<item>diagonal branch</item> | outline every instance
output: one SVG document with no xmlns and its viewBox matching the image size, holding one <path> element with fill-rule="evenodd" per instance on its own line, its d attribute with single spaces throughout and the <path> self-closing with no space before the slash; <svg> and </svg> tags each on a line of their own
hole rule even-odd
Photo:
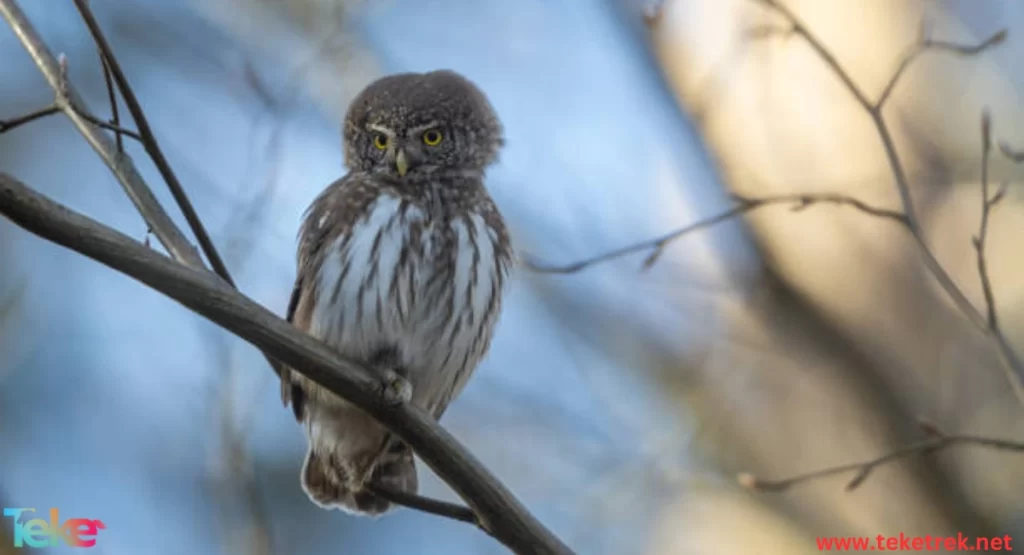
<svg viewBox="0 0 1024 555">
<path fill-rule="evenodd" d="M 101 132 L 92 122 L 95 118 L 86 117 L 87 110 L 83 101 L 62 70 L 61 66 L 24 15 L 14 0 L 0 0 L 0 14 L 4 17 L 43 75 L 56 94 L 55 104 L 72 122 L 79 132 L 112 171 L 128 196 L 161 243 L 173 257 L 195 268 L 203 267 L 202 261 L 193 247 L 173 222 L 145 182 L 129 157 L 117 152 L 116 147 L 107 135 Z"/>
<path fill-rule="evenodd" d="M 414 495 L 403 491 L 393 489 L 379 483 L 370 483 L 368 488 L 371 492 L 392 503 L 428 513 L 479 526 L 482 526 L 475 513 L 470 509 L 464 506 Z"/>
<path fill-rule="evenodd" d="M 111 119 L 109 123 L 116 128 L 120 127 L 120 121 L 118 105 L 116 93 L 113 84 L 108 62 L 101 50 L 99 54 L 103 70 L 104 81 L 108 94 L 109 103 L 111 108 Z M 115 132 L 116 143 L 118 152 L 124 153 L 123 135 L 119 132 Z M 141 140 L 141 137 L 137 140 Z"/>
<path fill-rule="evenodd" d="M 476 515 L 478 526 L 517 553 L 535 555 L 571 555 L 572 551 L 532 516 L 522 504 L 469 452 L 422 409 L 407 403 L 389 404 L 383 384 L 371 371 L 343 358 L 320 342 L 302 332 L 234 289 L 206 269 L 188 267 L 158 253 L 114 230 L 58 204 L 7 175 L 0 173 L 0 212 L 17 225 L 43 238 L 71 249 L 125 274 L 157 290 L 217 324 L 359 407 L 409 444 L 426 464 L 464 499 Z"/>
<path fill-rule="evenodd" d="M 872 206 L 852 197 L 831 193 L 798 193 L 757 198 L 734 195 L 735 206 L 720 213 L 688 225 L 655 238 L 642 241 L 601 254 L 565 265 L 550 265 L 531 259 L 524 260 L 524 265 L 529 269 L 538 273 L 561 274 L 575 273 L 593 265 L 639 252 L 651 251 L 643 264 L 643 269 L 647 269 L 654 264 L 670 243 L 690 233 L 705 229 L 764 207 L 782 204 L 793 204 L 793 211 L 800 211 L 813 205 L 828 204 L 850 207 L 869 215 L 898 222 L 904 226 L 909 225 L 906 216 L 900 212 Z"/>
<path fill-rule="evenodd" d="M 31 112 L 27 114 L 7 120 L 0 120 L 0 134 L 10 131 L 20 126 L 34 121 L 60 112 L 60 110 L 57 106 L 51 105 L 51 106 Z"/>
<path fill-rule="evenodd" d="M 99 49 L 105 66 L 109 71 L 120 91 L 127 107 L 139 130 L 145 150 L 151 158 L 162 176 L 181 210 L 215 273 L 233 286 L 233 280 L 177 177 L 163 153 L 149 125 L 148 121 L 111 48 L 91 11 L 87 0 L 73 0 Z"/>
</svg>

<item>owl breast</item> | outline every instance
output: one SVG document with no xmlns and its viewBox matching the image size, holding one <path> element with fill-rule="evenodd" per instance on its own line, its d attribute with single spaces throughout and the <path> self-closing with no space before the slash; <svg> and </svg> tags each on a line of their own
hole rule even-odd
<svg viewBox="0 0 1024 555">
<path fill-rule="evenodd" d="M 487 350 L 500 307 L 502 290 L 510 259 L 498 242 L 503 230 L 495 229 L 495 222 L 472 210 L 452 215 L 432 216 L 428 208 L 393 196 L 380 195 L 346 234 L 331 242 L 316 279 L 317 296 L 311 315 L 310 332 L 341 352 L 358 360 L 371 361 L 381 353 L 392 353 L 400 373 L 404 373 L 413 386 L 413 402 L 440 416 L 450 399 L 459 392 Z"/>
</svg>

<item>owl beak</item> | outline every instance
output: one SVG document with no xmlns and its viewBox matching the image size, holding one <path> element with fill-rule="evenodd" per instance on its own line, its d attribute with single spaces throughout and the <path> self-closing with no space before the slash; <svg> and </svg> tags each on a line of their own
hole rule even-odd
<svg viewBox="0 0 1024 555">
<path fill-rule="evenodd" d="M 395 166 L 400 176 L 404 177 L 408 171 L 409 167 L 409 163 L 404 150 L 398 150 L 395 160 Z"/>
</svg>

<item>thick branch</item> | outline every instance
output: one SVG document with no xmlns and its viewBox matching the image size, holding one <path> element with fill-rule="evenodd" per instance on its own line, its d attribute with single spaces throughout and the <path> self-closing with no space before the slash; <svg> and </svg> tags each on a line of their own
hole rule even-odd
<svg viewBox="0 0 1024 555">
<path fill-rule="evenodd" d="M 318 341 L 296 329 L 263 307 L 241 294 L 210 272 L 185 266 L 159 254 L 122 234 L 56 203 L 7 175 L 0 173 L 0 212 L 17 225 L 46 239 L 78 252 L 140 281 L 174 299 L 363 409 L 410 445 L 423 460 L 465 500 L 477 516 L 480 527 L 517 553 L 534 555 L 568 555 L 573 552 L 536 520 L 508 490 L 452 436 L 424 411 L 410 404 L 391 405 L 385 401 L 385 391 L 380 381 L 370 371 L 342 358 Z"/>
<path fill-rule="evenodd" d="M 636 243 L 566 265 L 549 265 L 533 260 L 525 260 L 524 264 L 531 270 L 540 273 L 565 274 L 576 273 L 590 266 L 638 252 L 651 251 L 643 264 L 644 269 L 648 268 L 656 262 L 668 244 L 686 235 L 699 230 L 705 229 L 763 207 L 782 204 L 793 204 L 793 210 L 797 211 L 819 204 L 830 204 L 850 207 L 872 216 L 895 221 L 905 226 L 907 222 L 905 215 L 898 212 L 869 205 L 857 199 L 843 195 L 827 193 L 807 193 L 755 198 L 733 195 L 736 206 L 710 217 L 698 221 L 658 237 Z"/>
</svg>

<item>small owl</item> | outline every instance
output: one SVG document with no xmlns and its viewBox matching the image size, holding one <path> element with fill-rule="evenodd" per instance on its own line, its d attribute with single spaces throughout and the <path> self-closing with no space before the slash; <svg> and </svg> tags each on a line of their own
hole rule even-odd
<svg viewBox="0 0 1024 555">
<path fill-rule="evenodd" d="M 439 419 L 452 399 L 459 393 L 487 351 L 501 307 L 502 295 L 513 257 L 506 226 L 483 183 L 486 168 L 494 162 L 503 143 L 501 125 L 489 101 L 473 83 L 451 71 L 391 75 L 372 83 L 353 100 L 343 124 L 344 155 L 351 172 L 327 187 L 308 208 L 299 235 L 297 276 L 287 313 L 288 321 L 345 355 L 386 376 L 401 376 L 412 388 L 410 401 Z M 412 449 L 355 406 L 293 371 L 282 374 L 282 398 L 305 428 L 309 446 L 301 474 L 301 485 L 314 504 L 358 514 L 379 515 L 391 509 L 390 503 L 367 490 L 369 480 L 411 494 L 418 490 Z"/>
</svg>

